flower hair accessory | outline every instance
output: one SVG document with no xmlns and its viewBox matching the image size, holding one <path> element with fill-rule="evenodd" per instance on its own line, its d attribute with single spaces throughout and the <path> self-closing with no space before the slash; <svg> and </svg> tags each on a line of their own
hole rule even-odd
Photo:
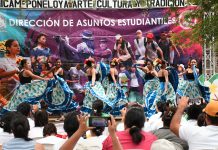
<svg viewBox="0 0 218 150">
<path fill-rule="evenodd" d="M 111 62 L 111 65 L 117 65 L 119 63 L 119 59 L 117 58 L 113 58 Z"/>
</svg>

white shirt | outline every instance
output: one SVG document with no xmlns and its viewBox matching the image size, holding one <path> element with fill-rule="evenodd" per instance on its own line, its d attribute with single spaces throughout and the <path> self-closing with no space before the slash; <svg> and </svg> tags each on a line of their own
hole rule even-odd
<svg viewBox="0 0 218 150">
<path fill-rule="evenodd" d="M 187 125 L 190 126 L 188 125 L 193 126 L 197 126 L 197 120 L 192 119 L 188 120 L 179 124 L 183 125 Z"/>
<path fill-rule="evenodd" d="M 138 38 L 138 42 L 137 44 L 137 39 L 134 39 L 134 44 L 136 49 L 135 53 L 136 55 L 140 55 L 139 60 L 143 59 L 144 58 L 146 49 L 145 50 L 144 42 L 145 38 L 143 37 L 139 39 Z"/>
<path fill-rule="evenodd" d="M 160 117 L 162 114 L 162 112 L 158 112 L 158 113 L 153 115 L 150 117 L 148 122 L 145 122 L 145 127 L 144 125 L 145 131 L 151 131 L 156 130 L 163 127 L 163 122 L 161 117 Z"/>
<path fill-rule="evenodd" d="M 27 118 L 30 126 L 30 130 L 31 129 L 35 126 L 35 123 L 33 119 L 29 118 Z"/>
<path fill-rule="evenodd" d="M 45 127 L 32 127 L 34 128 L 30 129 L 29 134 L 29 138 L 36 140 L 40 139 L 38 138 L 43 138 L 43 128 Z"/>
<path fill-rule="evenodd" d="M 60 147 L 64 144 L 66 140 L 55 136 L 50 136 L 43 138 L 36 141 L 38 143 L 42 144 L 45 148 L 47 150 L 59 150 Z"/>
<path fill-rule="evenodd" d="M 130 86 L 133 87 L 139 87 L 138 78 L 137 80 L 136 73 L 131 73 L 131 77 Z"/>
<path fill-rule="evenodd" d="M 0 69 L 1 69 L 7 72 L 15 70 L 19 70 L 18 67 L 18 63 L 17 65 L 16 60 L 6 57 L 2 58 L 0 58 Z"/>
<path fill-rule="evenodd" d="M 201 127 L 197 126 L 183 125 L 184 126 L 180 126 L 179 131 L 179 137 L 184 140 L 188 142 L 189 148 L 189 150 L 194 150 L 213 149 L 218 149 L 218 126 L 208 125 L 210 126 L 205 126 Z"/>
<path fill-rule="evenodd" d="M 119 84 L 122 86 L 128 86 L 128 79 L 127 75 L 123 72 L 120 72 L 118 76 L 119 78 Z"/>
<path fill-rule="evenodd" d="M 2 145 L 2 144 L 7 142 L 14 138 L 14 137 L 13 133 L 3 132 L 1 132 L 0 135 L 0 145 Z"/>
<path fill-rule="evenodd" d="M 86 139 L 82 139 L 77 142 L 79 143 L 77 143 L 75 148 L 73 149 L 76 150 L 102 150 L 103 144 L 102 146 L 103 141 L 108 137 L 106 136 L 102 135 L 98 137 L 97 136 L 95 137 L 90 137 Z"/>
</svg>

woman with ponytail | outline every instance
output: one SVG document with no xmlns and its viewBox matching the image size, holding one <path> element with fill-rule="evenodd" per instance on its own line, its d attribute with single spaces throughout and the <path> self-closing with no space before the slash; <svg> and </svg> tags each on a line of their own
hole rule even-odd
<svg viewBox="0 0 218 150">
<path fill-rule="evenodd" d="M 94 59 L 90 57 L 91 58 L 86 59 L 84 63 L 85 63 L 85 67 L 87 67 L 86 73 L 88 77 L 88 82 L 84 85 L 85 93 L 85 97 L 83 103 L 83 107 L 82 105 L 81 111 L 87 113 L 91 113 L 92 109 L 92 103 L 96 100 L 98 99 L 106 103 L 107 105 L 109 102 L 107 97 L 106 97 L 104 88 L 102 86 L 101 82 L 99 82 L 100 75 L 99 74 L 96 70 L 95 65 L 95 61 Z"/>
<path fill-rule="evenodd" d="M 145 118 L 144 111 L 142 107 L 133 107 L 129 109 L 125 115 L 124 122 L 125 131 L 121 131 L 116 133 L 117 136 L 123 149 L 137 149 L 146 150 L 150 149 L 150 148 L 152 144 L 157 138 L 153 134 L 146 132 L 145 133 L 142 129 L 144 126 Z M 111 150 L 113 149 L 113 145 L 112 140 L 110 136 L 108 136 L 106 140 L 103 143 L 103 150 Z"/>
<path fill-rule="evenodd" d="M 36 149 L 38 150 L 42 150 L 45 148 L 42 145 L 35 142 L 32 139 L 28 138 L 28 133 L 30 129 L 29 124 L 29 123 L 26 117 L 20 114 L 16 114 L 16 117 L 14 117 L 11 123 L 11 125 L 12 133 L 14 134 L 14 138 L 6 143 L 3 144 L 2 149 L 12 150 L 17 149 L 25 149 L 32 150 Z"/>
</svg>

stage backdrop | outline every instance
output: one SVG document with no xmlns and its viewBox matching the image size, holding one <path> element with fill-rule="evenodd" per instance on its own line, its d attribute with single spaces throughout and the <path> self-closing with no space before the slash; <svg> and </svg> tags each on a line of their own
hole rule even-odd
<svg viewBox="0 0 218 150">
<path fill-rule="evenodd" d="M 169 8 L 158 8 L 146 10 L 141 9 L 129 10 L 60 10 L 56 11 L 50 10 L 8 10 L 0 9 L 0 41 L 12 38 L 18 40 L 21 46 L 21 56 L 29 57 L 31 49 L 35 46 L 36 37 L 41 33 L 44 33 L 48 36 L 47 41 L 47 45 L 51 50 L 53 58 L 60 57 L 64 63 L 82 62 L 83 60 L 76 53 L 81 53 L 85 55 L 87 52 L 83 49 L 82 38 L 88 39 L 88 46 L 94 51 L 100 51 L 100 40 L 106 40 L 108 48 L 112 50 L 115 43 L 115 35 L 119 34 L 123 35 L 124 39 L 130 42 L 133 50 L 135 50 L 133 43 L 134 38 L 136 38 L 136 31 L 140 29 L 144 35 L 148 32 L 154 32 L 156 40 L 159 40 L 159 36 L 161 32 L 165 31 L 167 32 L 171 30 L 175 33 L 179 33 L 183 30 L 189 30 L 189 25 L 184 19 L 184 15 L 194 7 L 187 7 L 185 8 L 179 8 L 179 22 L 175 21 L 177 20 L 176 16 L 172 13 L 168 16 Z M 176 56 L 175 63 L 182 63 L 186 64 L 190 56 L 196 58 L 201 62 L 202 54 L 202 49 L 200 45 L 194 44 L 188 47 L 184 47 L 184 44 L 190 41 L 189 37 L 184 37 L 174 42 L 180 52 L 183 46 L 184 54 L 181 51 L 181 57 Z M 194 23 L 197 20 L 193 20 Z"/>
</svg>

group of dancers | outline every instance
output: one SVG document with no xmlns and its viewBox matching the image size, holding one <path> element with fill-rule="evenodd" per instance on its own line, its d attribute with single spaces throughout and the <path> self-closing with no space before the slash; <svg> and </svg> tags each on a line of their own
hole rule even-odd
<svg viewBox="0 0 218 150">
<path fill-rule="evenodd" d="M 53 67 L 50 61 L 49 49 L 44 50 L 43 43 L 45 43 L 45 35 L 41 35 L 37 38 L 38 44 L 33 53 L 38 57 L 31 57 L 31 62 L 26 59 L 21 59 L 17 56 L 20 52 L 19 42 L 12 39 L 5 41 L 5 46 L 8 52 L 7 57 L 0 58 L 1 98 L 2 108 L 0 113 L 16 110 L 17 105 L 24 101 L 33 104 L 37 104 L 44 100 L 48 107 L 47 111 L 53 113 L 67 112 L 78 109 L 82 112 L 91 113 L 92 109 L 92 105 L 95 100 L 102 100 L 104 103 L 104 112 L 116 115 L 120 115 L 120 110 L 130 103 L 138 103 L 144 107 L 145 113 L 148 118 L 156 112 L 155 105 L 158 101 L 170 102 L 173 106 L 177 104 L 176 98 L 178 95 L 183 96 L 189 96 L 190 99 L 203 97 L 207 100 L 204 91 L 199 87 L 198 78 L 197 59 L 190 59 L 187 70 L 183 65 L 179 65 L 178 69 L 169 65 L 162 54 L 159 59 L 157 54 L 158 48 L 156 54 L 152 51 L 151 56 L 148 52 L 144 54 L 151 57 L 144 57 L 139 61 L 132 61 L 133 55 L 128 49 L 128 44 L 122 44 L 123 40 L 121 35 L 116 36 L 117 43 L 115 45 L 117 51 L 111 60 L 95 62 L 97 61 L 91 56 L 84 60 L 84 66 L 80 63 L 73 67 L 68 71 L 70 79 L 64 79 L 64 70 L 61 65 L 61 60 L 57 59 Z M 40 62 L 39 72 L 35 67 L 31 68 L 31 63 Z M 87 78 L 87 82 L 82 86 L 81 79 L 82 76 Z M 154 46 L 150 42 L 150 50 Z M 153 34 L 147 37 L 153 39 Z M 10 92 L 4 92 L 5 89 L 9 89 Z M 10 101 L 5 101 L 5 98 Z"/>
</svg>

